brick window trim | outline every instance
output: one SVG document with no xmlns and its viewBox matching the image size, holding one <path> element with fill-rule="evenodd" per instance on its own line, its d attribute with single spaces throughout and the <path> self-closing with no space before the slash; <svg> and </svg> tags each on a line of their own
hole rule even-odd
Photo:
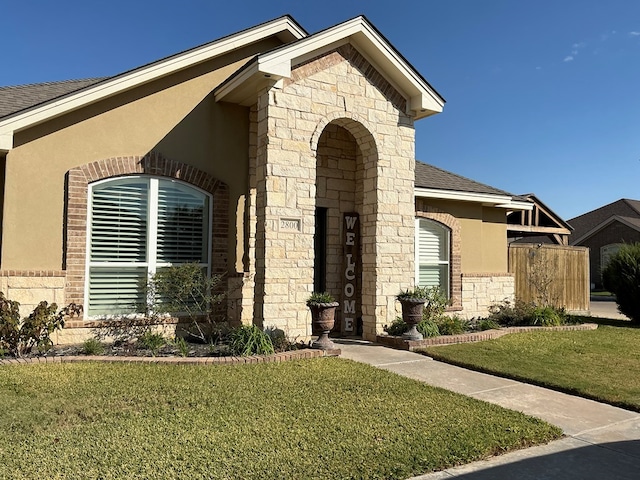
<svg viewBox="0 0 640 480">
<path fill-rule="evenodd" d="M 100 180 L 135 175 L 147 175 L 177 179 L 196 187 L 212 195 L 212 200 L 211 274 L 224 275 L 228 274 L 227 255 L 229 232 L 229 189 L 227 185 L 205 172 L 187 164 L 166 158 L 158 152 L 151 152 L 143 156 L 127 156 L 105 159 L 73 168 L 67 172 L 66 182 L 65 229 L 65 253 L 64 263 L 66 272 L 65 295 L 66 302 L 84 305 L 88 192 L 90 184 Z M 74 326 L 89 326 L 95 322 L 75 319 Z"/>
<path fill-rule="evenodd" d="M 416 217 L 428 219 L 446 226 L 450 231 L 450 266 L 449 270 L 450 278 L 450 293 L 451 304 L 447 310 L 450 311 L 458 311 L 462 310 L 462 284 L 461 261 L 461 228 L 458 220 L 452 215 L 430 206 L 420 205 L 416 212 Z"/>
</svg>

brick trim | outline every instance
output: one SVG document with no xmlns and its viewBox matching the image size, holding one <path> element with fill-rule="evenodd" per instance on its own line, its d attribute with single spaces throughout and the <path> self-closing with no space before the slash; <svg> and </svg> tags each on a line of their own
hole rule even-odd
<svg viewBox="0 0 640 480">
<path fill-rule="evenodd" d="M 54 356 L 50 357 L 44 356 L 25 358 L 14 358 L 0 359 L 0 366 L 6 366 L 36 364 L 53 364 L 87 362 L 112 363 L 176 364 L 185 365 L 235 365 L 265 363 L 278 363 L 288 361 L 337 356 L 341 355 L 341 349 L 326 350 L 314 349 L 305 349 L 301 350 L 277 353 L 270 355 L 257 355 L 242 357 L 229 356 L 225 357 L 160 357 L 112 356 Z"/>
<path fill-rule="evenodd" d="M 105 179 L 140 174 L 178 179 L 212 194 L 213 199 L 213 211 L 211 255 L 211 266 L 212 274 L 224 274 L 228 273 L 227 254 L 229 230 L 229 189 L 227 185 L 209 174 L 190 165 L 174 160 L 167 159 L 158 152 L 151 152 L 143 156 L 126 156 L 100 160 L 71 169 L 67 172 L 66 185 L 64 264 L 66 268 L 65 298 L 67 303 L 84 304 L 88 191 L 89 184 Z"/>
<path fill-rule="evenodd" d="M 487 278 L 504 277 L 508 277 L 515 278 L 515 273 L 506 272 L 496 273 L 478 272 L 480 273 L 463 273 L 462 276 L 464 278 Z"/>
<path fill-rule="evenodd" d="M 422 201 L 418 201 L 416 209 L 416 217 L 428 219 L 446 226 L 449 230 L 451 235 L 450 244 L 450 267 L 449 271 L 450 275 L 450 288 L 451 310 L 462 310 L 462 284 L 461 261 L 461 228 L 458 219 L 452 215 L 429 205 L 425 205 Z"/>
<path fill-rule="evenodd" d="M 66 272 L 62 270 L 0 270 L 0 277 L 37 277 L 41 278 L 58 277 L 66 277 Z"/>
<path fill-rule="evenodd" d="M 578 325 L 542 326 L 505 327 L 498 329 L 467 333 L 456 335 L 445 335 L 417 340 L 405 340 L 401 337 L 385 335 L 378 335 L 375 342 L 394 348 L 413 351 L 428 346 L 434 346 L 467 343 L 472 343 L 495 339 L 509 334 L 545 331 L 585 331 L 596 330 L 599 324 L 588 323 Z"/>
</svg>

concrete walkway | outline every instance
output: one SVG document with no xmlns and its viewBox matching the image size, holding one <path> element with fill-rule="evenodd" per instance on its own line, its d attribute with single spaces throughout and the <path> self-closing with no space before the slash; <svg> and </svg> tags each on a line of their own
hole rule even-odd
<svg viewBox="0 0 640 480">
<path fill-rule="evenodd" d="M 568 480 L 613 479 L 640 480 L 640 414 L 578 397 L 449 365 L 412 352 L 396 350 L 367 342 L 343 340 L 336 340 L 344 358 L 366 363 L 414 379 L 541 418 L 562 428 L 567 437 L 542 446 L 534 447 L 416 478 L 423 480 L 447 479 L 457 477 L 476 480 L 485 479 L 564 479 Z"/>
</svg>

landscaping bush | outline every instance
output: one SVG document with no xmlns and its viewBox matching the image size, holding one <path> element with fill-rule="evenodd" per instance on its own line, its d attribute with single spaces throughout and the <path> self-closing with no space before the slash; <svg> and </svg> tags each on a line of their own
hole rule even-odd
<svg viewBox="0 0 640 480">
<path fill-rule="evenodd" d="M 551 306 L 537 306 L 536 304 L 517 300 L 513 303 L 507 300 L 491 305 L 489 309 L 490 313 L 486 320 L 496 323 L 501 326 L 556 326 L 568 323 L 569 318 L 564 309 Z"/>
<path fill-rule="evenodd" d="M 92 338 L 87 340 L 83 343 L 81 352 L 85 355 L 102 355 L 105 349 L 103 344 L 96 338 Z"/>
<path fill-rule="evenodd" d="M 441 334 L 436 323 L 429 319 L 422 318 L 424 319 L 418 323 L 416 328 L 425 338 L 438 336 Z M 396 317 L 396 318 L 391 325 L 385 325 L 383 328 L 386 333 L 392 336 L 400 336 L 407 331 L 408 325 L 403 321 L 401 317 Z"/>
<path fill-rule="evenodd" d="M 253 325 L 243 325 L 231 330 L 228 336 L 230 353 L 235 356 L 246 356 L 255 355 L 274 354 L 274 349 L 270 336 L 257 326 Z"/>
<path fill-rule="evenodd" d="M 227 293 L 220 293 L 223 277 L 219 275 L 208 277 L 202 267 L 196 263 L 189 263 L 159 269 L 153 276 L 148 286 L 149 292 L 148 297 L 152 299 L 152 315 L 167 314 L 174 316 L 186 316 L 190 321 L 193 328 L 187 333 L 205 343 L 209 342 L 212 328 L 216 321 L 220 320 L 215 316 L 216 309 L 225 297 Z"/>
<path fill-rule="evenodd" d="M 31 352 L 35 346 L 40 352 L 48 350 L 53 344 L 50 335 L 55 331 L 63 327 L 65 317 L 79 314 L 82 308 L 74 304 L 70 304 L 56 313 L 58 306 L 54 303 L 50 304 L 45 301 L 40 302 L 28 317 L 21 319 L 19 311 L 19 302 L 7 299 L 0 291 L 0 350 L 7 351 L 12 355 L 18 357 Z"/>
<path fill-rule="evenodd" d="M 138 344 L 142 347 L 151 351 L 152 356 L 155 356 L 163 346 L 165 346 L 167 342 L 163 335 L 149 331 L 146 331 L 138 340 Z"/>
<path fill-rule="evenodd" d="M 455 315 L 450 317 L 445 315 L 443 315 L 434 320 L 434 321 L 441 335 L 456 335 L 464 333 L 470 329 L 470 325 L 468 321 L 462 318 Z"/>
<path fill-rule="evenodd" d="M 604 287 L 615 295 L 619 311 L 623 314 L 629 317 L 634 324 L 640 324 L 640 243 L 623 245 L 617 253 L 613 255 L 602 273 Z"/>
</svg>

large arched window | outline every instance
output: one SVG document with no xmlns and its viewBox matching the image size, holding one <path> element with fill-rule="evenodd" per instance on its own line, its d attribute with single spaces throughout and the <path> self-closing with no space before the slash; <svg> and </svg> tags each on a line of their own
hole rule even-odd
<svg viewBox="0 0 640 480">
<path fill-rule="evenodd" d="M 445 226 L 437 222 L 423 218 L 416 218 L 416 232 L 415 249 L 416 257 L 415 261 L 416 269 L 416 284 L 420 286 L 439 287 L 448 298 L 450 294 L 450 230 Z"/>
<path fill-rule="evenodd" d="M 121 315 L 142 312 L 146 307 L 145 287 L 148 279 L 160 268 L 176 264 L 196 262 L 210 273 L 210 254 L 211 196 L 204 192 L 183 182 L 169 178 L 145 176 L 132 176 L 100 181 L 89 186 L 87 233 L 87 254 L 85 300 L 85 311 L 91 316 Z"/>
</svg>

